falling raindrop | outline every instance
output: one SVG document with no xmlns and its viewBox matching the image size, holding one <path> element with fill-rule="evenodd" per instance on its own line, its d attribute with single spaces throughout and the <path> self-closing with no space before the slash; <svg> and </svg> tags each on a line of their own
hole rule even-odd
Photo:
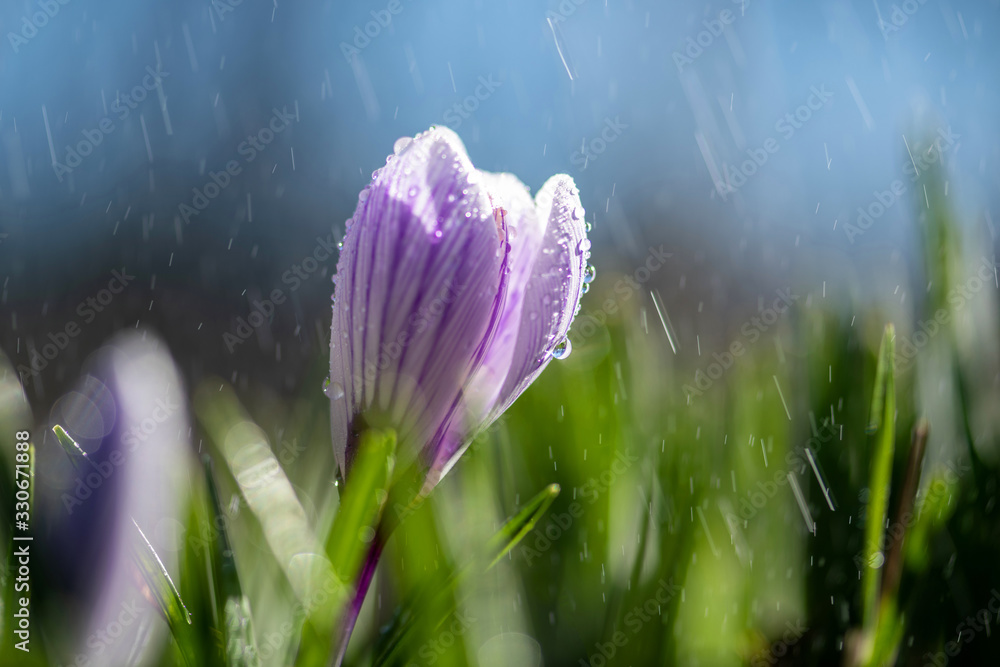
<svg viewBox="0 0 1000 667">
<path fill-rule="evenodd" d="M 583 278 L 583 282 L 586 284 L 592 283 L 596 276 L 596 268 L 592 265 L 588 265 L 585 270 Z"/>
<path fill-rule="evenodd" d="M 559 360 L 564 359 L 569 356 L 572 350 L 572 344 L 568 338 L 564 338 L 552 349 L 552 357 Z"/>
</svg>

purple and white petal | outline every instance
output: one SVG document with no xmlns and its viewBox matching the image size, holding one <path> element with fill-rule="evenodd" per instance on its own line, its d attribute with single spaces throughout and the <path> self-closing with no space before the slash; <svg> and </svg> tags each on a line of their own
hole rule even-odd
<svg viewBox="0 0 1000 667">
<path fill-rule="evenodd" d="M 561 358 L 569 353 L 568 331 L 577 311 L 583 291 L 590 252 L 590 243 L 587 239 L 584 213 L 578 191 L 571 177 L 557 174 L 545 183 L 535 198 L 536 215 L 544 229 L 541 245 L 527 279 L 514 354 L 497 401 L 485 425 L 495 420 L 530 384 L 553 358 Z"/>
<path fill-rule="evenodd" d="M 331 378 L 335 448 L 342 471 L 350 464 L 349 444 L 359 416 L 370 426 L 383 425 L 397 430 L 401 454 L 413 456 L 441 437 L 442 425 L 450 420 L 469 376 L 480 363 L 488 340 L 496 329 L 505 291 L 507 254 L 506 233 L 494 220 L 492 205 L 457 135 L 445 128 L 436 128 L 417 136 L 388 161 L 361 196 L 339 260 L 331 342 Z M 343 387 L 344 397 L 334 399 Z"/>
<path fill-rule="evenodd" d="M 544 229 L 537 217 L 534 203 L 526 186 L 512 174 L 479 172 L 480 183 L 490 198 L 496 221 L 507 226 L 510 249 L 507 292 L 496 333 L 486 351 L 482 364 L 467 386 L 463 396 L 463 405 L 459 416 L 451 425 L 451 432 L 444 439 L 431 466 L 432 483 L 447 472 L 468 445 L 470 434 L 474 434 L 486 418 L 499 397 L 516 348 L 523 301 L 533 266 L 541 245 Z"/>
</svg>

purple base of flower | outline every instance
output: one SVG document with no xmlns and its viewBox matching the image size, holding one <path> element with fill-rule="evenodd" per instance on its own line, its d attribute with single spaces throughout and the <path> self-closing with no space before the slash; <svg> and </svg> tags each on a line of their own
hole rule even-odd
<svg viewBox="0 0 1000 667">
<path fill-rule="evenodd" d="M 354 597 L 350 606 L 346 611 L 340 627 L 340 634 L 337 641 L 335 654 L 331 664 L 336 667 L 341 664 L 346 653 L 348 644 L 376 570 L 387 536 L 383 536 L 381 529 L 376 534 L 360 571 Z"/>
</svg>

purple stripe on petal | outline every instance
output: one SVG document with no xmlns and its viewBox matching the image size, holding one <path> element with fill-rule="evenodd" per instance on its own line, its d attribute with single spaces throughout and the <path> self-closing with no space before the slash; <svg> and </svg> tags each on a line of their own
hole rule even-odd
<svg viewBox="0 0 1000 667">
<path fill-rule="evenodd" d="M 534 261 L 540 246 L 544 230 L 537 218 L 534 203 L 525 185 L 512 174 L 495 174 L 480 172 L 481 181 L 491 200 L 495 219 L 507 229 L 507 236 L 510 247 L 505 298 L 498 315 L 495 335 L 483 351 L 481 364 L 466 388 L 461 405 L 456 407 L 457 414 L 449 425 L 451 431 L 444 435 L 433 464 L 429 483 L 433 484 L 448 471 L 468 444 L 470 438 L 485 420 L 500 393 L 515 350 L 525 291 Z"/>
<path fill-rule="evenodd" d="M 359 203 L 338 264 L 338 281 L 331 336 L 331 384 L 344 387 L 343 407 L 333 400 L 334 447 L 343 470 L 349 465 L 352 422 L 362 416 L 367 424 L 393 427 L 398 433 L 402 456 L 411 458 L 430 443 L 449 416 L 494 324 L 495 301 L 502 292 L 502 274 L 506 253 L 497 234 L 489 200 L 477 182 L 475 172 L 458 137 L 452 131 L 440 127 L 418 136 L 378 173 L 367 196 Z"/>
</svg>

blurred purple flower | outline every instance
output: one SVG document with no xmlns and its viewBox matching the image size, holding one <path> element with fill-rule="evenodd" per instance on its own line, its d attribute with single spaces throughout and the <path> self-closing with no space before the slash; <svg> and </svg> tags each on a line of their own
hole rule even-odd
<svg viewBox="0 0 1000 667">
<path fill-rule="evenodd" d="M 578 190 L 569 176 L 557 174 L 546 182 L 533 201 L 526 186 L 513 175 L 481 172 L 473 167 L 457 134 L 439 126 L 417 136 L 398 140 L 386 164 L 360 194 L 356 212 L 349 222 L 337 269 L 331 340 L 331 374 L 325 391 L 331 400 L 334 450 L 343 475 L 348 473 L 360 431 L 367 427 L 393 428 L 397 433 L 401 463 L 419 462 L 428 471 L 427 483 L 432 486 L 452 467 L 476 433 L 493 422 L 527 387 L 552 359 L 569 354 L 567 333 L 593 270 L 588 268 L 589 246 Z"/>
<path fill-rule="evenodd" d="M 150 333 L 120 335 L 96 354 L 91 370 L 72 391 L 56 402 L 50 415 L 51 422 L 61 424 L 88 455 L 93 467 L 74 468 L 66 454 L 55 444 L 40 456 L 47 457 L 38 470 L 60 492 L 40 496 L 41 519 L 48 527 L 40 537 L 40 553 L 53 556 L 39 565 L 51 587 L 65 596 L 50 602 L 55 609 L 72 609 L 80 625 L 60 636 L 57 651 L 70 656 L 66 663 L 95 665 L 145 664 L 159 653 L 168 636 L 167 625 L 160 622 L 131 557 L 135 522 L 145 534 L 171 576 L 177 578 L 189 471 L 188 445 L 189 427 L 183 383 L 165 345 Z"/>
</svg>

